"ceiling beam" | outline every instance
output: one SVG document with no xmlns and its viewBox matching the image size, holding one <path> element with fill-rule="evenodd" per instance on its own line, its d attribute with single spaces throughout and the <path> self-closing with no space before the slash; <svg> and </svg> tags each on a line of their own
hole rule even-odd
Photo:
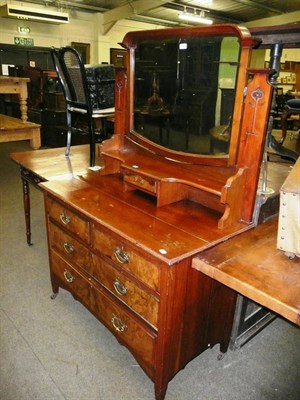
<svg viewBox="0 0 300 400">
<path fill-rule="evenodd" d="M 261 2 L 259 2 L 251 0 L 233 0 L 234 2 L 245 5 L 251 7 L 256 8 L 263 9 L 276 14 L 281 15 L 282 13 L 282 11 L 276 8 L 268 6 L 269 5 L 264 4 Z"/>
<path fill-rule="evenodd" d="M 109 31 L 119 20 L 134 17 L 144 12 L 161 6 L 168 2 L 163 0 L 152 0 L 151 2 L 148 0 L 135 0 L 123 6 L 117 7 L 113 9 L 106 11 L 101 14 L 102 28 L 101 30 L 103 34 L 107 34 Z"/>
<path fill-rule="evenodd" d="M 135 0 L 123 6 L 117 7 L 111 10 L 103 12 L 103 21 L 104 25 L 115 22 L 121 19 L 129 18 L 135 15 L 138 15 L 149 10 L 162 6 L 168 1 L 160 0 L 151 0 L 153 1 L 145 0 Z"/>
<path fill-rule="evenodd" d="M 294 11 L 296 12 L 286 13 L 277 16 L 266 18 L 256 20 L 245 23 L 243 24 L 247 27 L 271 26 L 298 23 L 300 22 L 300 11 Z"/>
</svg>

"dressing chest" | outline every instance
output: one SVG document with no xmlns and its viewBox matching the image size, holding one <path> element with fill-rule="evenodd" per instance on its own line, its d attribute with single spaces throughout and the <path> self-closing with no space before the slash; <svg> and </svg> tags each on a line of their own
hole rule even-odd
<svg viewBox="0 0 300 400">
<path fill-rule="evenodd" d="M 272 90 L 268 82 L 268 70 L 248 70 L 252 46 L 256 43 L 247 30 L 230 25 L 205 28 L 182 28 L 130 33 L 124 38 L 123 47 L 127 49 L 126 66 L 116 69 L 115 98 L 115 134 L 97 149 L 97 163 L 101 166 L 99 171 L 88 171 L 69 180 L 59 180 L 40 184 L 44 192 L 52 289 L 55 297 L 60 287 L 69 291 L 112 332 L 120 343 L 129 349 L 139 364 L 154 383 L 156 400 L 164 400 L 169 380 L 190 361 L 206 349 L 219 343 L 221 352 L 226 352 L 229 343 L 237 293 L 191 267 L 192 260 L 203 251 L 255 226 L 252 217 Z M 209 142 L 221 125 L 220 111 L 222 107 L 220 86 L 226 77 L 235 98 L 227 117 L 228 151 L 212 151 Z M 140 115 L 147 115 L 141 128 Z"/>
</svg>

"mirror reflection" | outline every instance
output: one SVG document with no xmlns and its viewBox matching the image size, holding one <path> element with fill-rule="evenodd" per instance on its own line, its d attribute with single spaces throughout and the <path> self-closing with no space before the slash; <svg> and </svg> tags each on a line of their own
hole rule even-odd
<svg viewBox="0 0 300 400">
<path fill-rule="evenodd" d="M 173 150 L 204 155 L 219 154 L 224 154 L 228 152 L 230 140 L 231 122 L 233 111 L 240 47 L 238 38 L 234 37 L 204 37 L 174 38 L 161 41 L 153 40 L 140 40 L 135 51 L 134 119 L 134 130 L 155 143 Z"/>
</svg>

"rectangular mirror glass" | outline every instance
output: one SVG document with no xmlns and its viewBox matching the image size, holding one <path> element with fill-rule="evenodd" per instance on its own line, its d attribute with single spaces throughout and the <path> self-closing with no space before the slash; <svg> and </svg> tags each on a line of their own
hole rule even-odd
<svg viewBox="0 0 300 400">
<path fill-rule="evenodd" d="M 216 36 L 173 37 L 160 40 L 154 39 L 138 39 L 135 51 L 134 98 L 134 131 L 151 141 L 170 150 L 202 155 L 227 154 L 230 144 L 231 122 L 233 111 L 240 52 L 239 38 L 235 36 Z"/>
</svg>

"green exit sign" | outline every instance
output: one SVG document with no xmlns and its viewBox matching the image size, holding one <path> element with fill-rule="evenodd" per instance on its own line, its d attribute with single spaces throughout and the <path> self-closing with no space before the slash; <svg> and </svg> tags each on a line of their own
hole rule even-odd
<svg viewBox="0 0 300 400">
<path fill-rule="evenodd" d="M 14 38 L 14 43 L 15 45 L 24 46 L 34 46 L 34 40 L 31 38 L 15 37 Z"/>
</svg>

